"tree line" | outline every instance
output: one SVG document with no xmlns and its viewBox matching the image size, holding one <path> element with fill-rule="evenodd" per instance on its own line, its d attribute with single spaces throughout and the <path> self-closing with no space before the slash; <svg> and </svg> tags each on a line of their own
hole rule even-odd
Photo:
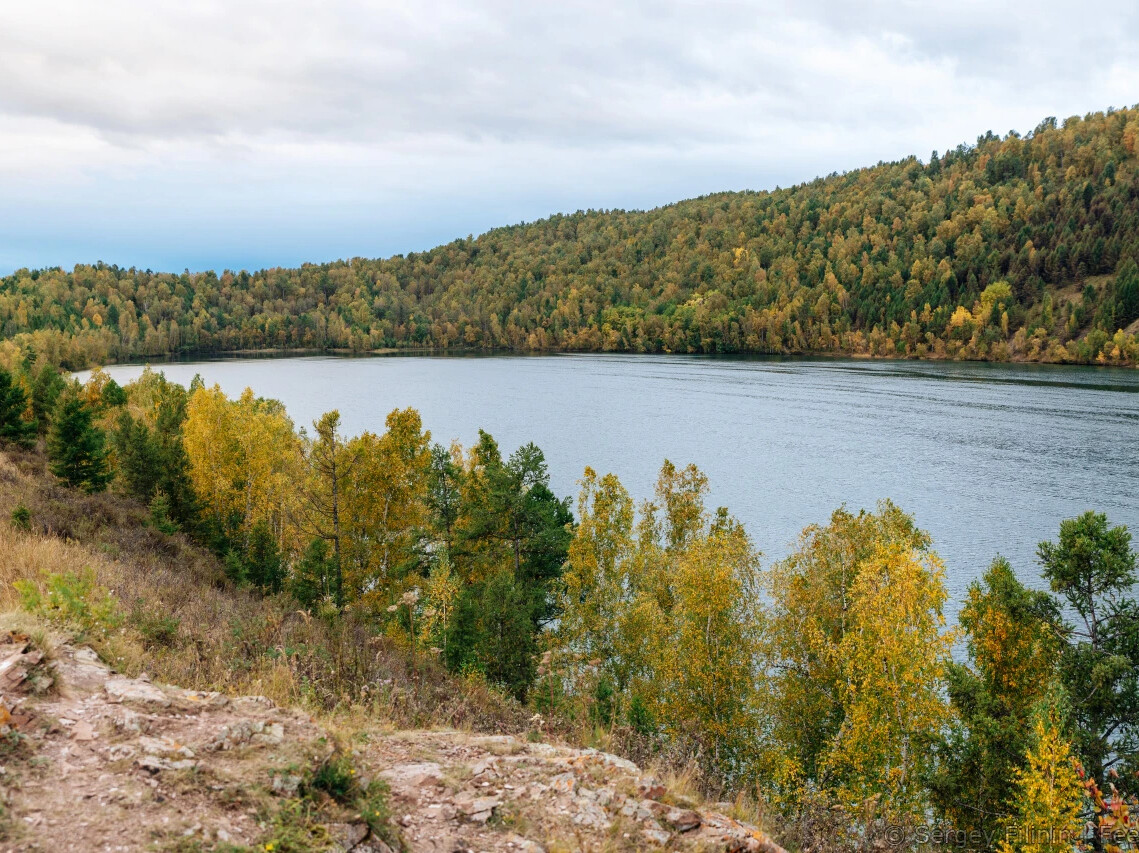
<svg viewBox="0 0 1139 853">
<path fill-rule="evenodd" d="M 706 506 L 708 480 L 697 468 L 664 462 L 653 498 L 638 504 L 615 476 L 585 469 L 575 511 L 551 491 L 543 453 L 528 443 L 507 456 L 487 432 L 471 448 L 435 443 L 413 408 L 390 413 L 383 432 L 345 436 L 335 410 L 298 431 L 281 404 L 246 391 L 234 399 L 196 379 L 187 389 L 150 370 L 124 388 L 98 370 L 82 385 L 27 363 L 14 373 L 0 369 L 0 440 L 9 446 L 45 445 L 53 473 L 75 489 L 120 491 L 149 506 L 149 523 L 166 535 L 188 535 L 216 551 L 233 584 L 251 585 L 324 619 L 335 620 L 349 610 L 407 651 L 412 668 L 432 666 L 489 682 L 548 718 L 578 720 L 604 741 L 690 758 L 715 790 L 759 797 L 805 835 L 834 849 L 864 849 L 886 829 L 904 828 L 914 848 L 932 820 L 968 849 L 1012 851 L 1135 850 L 1139 760 L 1139 606 L 1130 533 L 1093 510 L 1062 522 L 1056 539 L 1038 545 L 1042 589 L 1025 585 L 999 556 L 968 592 L 957 627 L 945 624 L 945 570 L 929 538 L 902 509 L 885 500 L 875 511 L 837 509 L 826 523 L 807 526 L 790 556 L 765 567 L 742 525 L 725 509 Z"/>
<path fill-rule="evenodd" d="M 1044 121 L 1028 135 L 985 133 L 972 145 L 829 176 L 784 190 L 713 194 L 648 211 L 587 211 L 499 229 L 419 253 L 263 270 L 171 274 L 99 264 L 62 269 L 22 270 L 0 280 L 0 330 L 11 366 L 28 343 L 72 369 L 128 359 L 239 350 L 426 348 L 703 353 L 840 353 L 876 356 L 1135 364 L 1139 358 L 1135 324 L 1139 317 L 1139 107 Z"/>
</svg>

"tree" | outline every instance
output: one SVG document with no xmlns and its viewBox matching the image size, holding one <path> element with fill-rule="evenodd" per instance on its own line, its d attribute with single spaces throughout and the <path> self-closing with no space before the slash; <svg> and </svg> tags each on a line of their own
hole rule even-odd
<svg viewBox="0 0 1139 853">
<path fill-rule="evenodd" d="M 66 387 L 66 383 L 58 368 L 49 363 L 45 363 L 35 375 L 31 383 L 31 390 L 30 395 L 33 419 L 41 430 L 47 429 L 59 399 Z"/>
<path fill-rule="evenodd" d="M 63 397 L 57 406 L 48 440 L 47 448 L 52 473 L 64 480 L 72 487 L 80 487 L 89 492 L 103 491 L 110 479 L 104 433 L 93 424 L 92 413 L 77 394 L 69 393 Z"/>
<path fill-rule="evenodd" d="M 301 455 L 299 441 L 283 406 L 277 401 L 257 398 L 249 388 L 236 400 L 230 401 L 216 384 L 212 389 L 200 388 L 190 396 L 183 431 L 190 478 L 196 493 L 221 528 L 224 540 L 236 542 L 243 553 L 248 551 L 252 530 L 258 522 L 266 522 L 279 539 L 296 493 Z"/>
<path fill-rule="evenodd" d="M 11 373 L 0 368 L 0 441 L 19 446 L 28 447 L 34 443 L 37 431 L 36 422 L 25 419 L 25 414 L 28 407 L 28 399 L 24 390 L 14 379 Z"/>
<path fill-rule="evenodd" d="M 348 475 L 359 457 L 348 448 L 340 434 L 340 413 L 333 409 L 314 422 L 315 439 L 307 443 L 305 457 L 307 465 L 307 476 L 300 490 L 300 499 L 295 517 L 300 527 L 307 535 L 318 537 L 330 543 L 332 548 L 333 598 L 338 606 L 344 606 L 342 542 L 342 510 Z"/>
<path fill-rule="evenodd" d="M 937 748 L 937 763 L 929 782 L 932 800 L 941 814 L 958 830 L 991 838 L 1002 829 L 1004 817 L 1012 810 L 1012 797 L 1016 792 L 1008 783 L 1022 767 L 1033 737 L 1033 720 L 1039 705 L 1047 699 L 1054 683 L 1060 643 L 1047 618 L 1051 603 L 1046 593 L 1029 590 L 1017 580 L 1007 560 L 994 560 L 981 583 L 972 583 L 959 620 L 966 637 L 970 665 L 951 662 L 947 669 L 949 697 L 957 716 Z"/>
<path fill-rule="evenodd" d="M 1073 625 L 1057 606 L 1050 617 L 1057 631 L 1069 641 L 1062 648 L 1059 671 L 1072 708 L 1075 749 L 1092 778 L 1102 780 L 1106 771 L 1134 759 L 1139 752 L 1139 607 L 1132 596 L 1136 565 L 1129 532 L 1125 526 L 1109 527 L 1105 514 L 1090 511 L 1061 523 L 1058 542 L 1041 542 L 1037 552 L 1051 588 L 1077 617 Z"/>
<path fill-rule="evenodd" d="M 926 534 L 916 528 L 912 519 L 887 500 L 876 513 L 836 511 L 827 527 L 807 527 L 794 554 L 770 569 L 765 583 L 771 601 L 764 655 L 767 680 L 764 708 L 770 718 L 764 761 L 780 795 L 794 798 L 803 783 L 826 791 L 837 803 L 854 806 L 876 795 L 889 813 L 912 814 L 922 810 L 931 745 L 951 716 L 943 694 L 953 634 L 944 630 L 944 570 Z"/>
<path fill-rule="evenodd" d="M 758 581 L 758 556 L 740 524 L 721 511 L 709 530 L 692 535 L 676 563 L 673 587 L 675 598 L 668 631 L 655 646 L 654 665 L 660 684 L 657 693 L 658 715 L 666 729 L 698 745 L 715 777 L 735 784 L 752 771 L 759 730 L 755 664 L 759 648 L 761 604 Z"/>
<path fill-rule="evenodd" d="M 645 734 L 656 733 L 695 751 L 718 779 L 738 781 L 752 768 L 759 724 L 756 701 L 756 668 L 761 624 L 757 555 L 741 526 L 722 509 L 711 517 L 704 507 L 707 479 L 694 465 L 680 470 L 666 460 L 659 476 L 655 503 L 644 504 L 638 521 L 629 495 L 612 473 L 600 478 L 587 467 L 578 504 L 579 522 L 571 542 L 563 578 L 558 627 L 544 666 L 603 723 L 624 716 Z"/>
<path fill-rule="evenodd" d="M 410 408 L 390 412 L 385 421 L 387 429 L 381 437 L 367 431 L 349 442 L 346 453 L 353 461 L 346 475 L 342 516 L 345 599 L 380 612 L 403 592 L 403 582 L 412 573 L 426 568 L 420 546 L 428 524 L 427 491 L 430 461 L 430 433 L 423 430 L 420 415 L 416 410 Z"/>
<path fill-rule="evenodd" d="M 1032 732 L 1032 743 L 1025 757 L 1024 766 L 1014 769 L 1012 780 L 1012 810 L 1010 818 L 1005 821 L 1005 836 L 999 846 L 1000 853 L 1070 853 L 1082 836 L 1082 822 L 1080 818 L 1084 799 L 1084 788 L 1077 774 L 1070 745 L 1063 735 L 1062 718 L 1054 707 L 1048 707 L 1036 715 Z"/>
</svg>

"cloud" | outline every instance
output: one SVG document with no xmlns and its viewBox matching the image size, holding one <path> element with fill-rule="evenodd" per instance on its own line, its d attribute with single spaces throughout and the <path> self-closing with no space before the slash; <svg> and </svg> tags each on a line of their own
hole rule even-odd
<svg viewBox="0 0 1139 853">
<path fill-rule="evenodd" d="M 855 4 L 826 0 L 791 2 L 637 2 L 519 3 L 502 0 L 401 2 L 262 0 L 161 4 L 124 0 L 41 0 L 0 10 L 6 45 L 0 56 L 0 178 L 21 210 L 0 239 L 0 266 L 26 249 L 36 262 L 71 262 L 114 251 L 176 264 L 177 258 L 208 258 L 217 223 L 240 223 L 250 263 L 266 262 L 283 244 L 314 259 L 420 248 L 397 240 L 436 242 L 495 224 L 578 206 L 643 206 L 703 192 L 787 183 L 863 163 L 951 147 L 986 130 L 1031 129 L 1044 115 L 1066 115 L 1139 101 L 1139 12 L 1133 3 L 1034 4 L 964 1 L 950 5 L 902 0 Z M 331 240 L 320 222 L 336 222 L 343 239 Z"/>
</svg>

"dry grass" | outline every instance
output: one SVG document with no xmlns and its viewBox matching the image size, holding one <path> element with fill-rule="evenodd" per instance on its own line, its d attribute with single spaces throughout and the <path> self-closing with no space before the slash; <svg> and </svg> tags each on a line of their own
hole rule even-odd
<svg viewBox="0 0 1139 853">
<path fill-rule="evenodd" d="M 413 670 L 405 652 L 352 616 L 326 619 L 303 612 L 288 596 L 265 597 L 252 590 L 233 587 L 215 556 L 182 535 L 166 536 L 146 524 L 146 509 L 115 494 L 88 495 L 60 486 L 47 472 L 44 457 L 36 452 L 0 452 L 0 610 L 16 610 L 22 601 L 15 582 L 30 581 L 43 593 L 51 576 L 90 574 L 113 598 L 121 620 L 88 629 L 84 638 L 114 667 L 131 676 L 146 671 L 155 679 L 194 689 L 264 695 L 281 704 L 302 706 L 315 713 L 353 714 L 403 727 L 453 726 L 493 732 L 523 731 L 527 716 L 520 706 L 486 686 L 452 678 L 438 667 L 421 659 Z M 20 531 L 8 521 L 14 508 L 23 505 L 31 512 L 31 530 Z"/>
</svg>

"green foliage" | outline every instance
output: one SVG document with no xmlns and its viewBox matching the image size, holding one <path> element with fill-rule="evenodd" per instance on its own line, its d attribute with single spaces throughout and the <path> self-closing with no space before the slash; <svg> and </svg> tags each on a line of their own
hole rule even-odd
<svg viewBox="0 0 1139 853">
<path fill-rule="evenodd" d="M 181 387 L 148 370 L 123 394 L 142 412 L 136 417 L 127 408 L 119 413 L 110 432 L 110 441 L 115 453 L 117 467 L 116 476 L 126 492 L 142 502 L 149 503 L 161 492 L 171 523 L 192 530 L 198 521 L 198 502 L 190 483 L 188 458 L 183 444 L 182 429 L 186 416 L 187 394 Z M 103 389 L 105 393 L 113 380 L 108 380 Z"/>
<path fill-rule="evenodd" d="M 105 635 L 123 623 L 117 600 L 106 590 L 98 585 L 93 570 L 87 568 L 78 573 L 50 573 L 43 581 L 41 585 L 29 580 L 20 580 L 15 582 L 16 589 L 20 596 L 23 609 L 29 612 L 69 626 L 77 627 L 90 634 Z"/>
<path fill-rule="evenodd" d="M 503 686 L 519 699 L 524 700 L 536 673 L 537 636 L 534 624 L 535 600 L 531 589 L 516 580 L 509 570 L 498 571 L 486 581 L 468 586 L 460 594 L 455 611 L 455 616 L 446 641 L 446 660 L 450 669 L 456 672 L 476 670 L 482 673 L 488 681 Z"/>
<path fill-rule="evenodd" d="M 149 505 L 149 521 L 152 527 L 166 535 L 172 535 L 180 530 L 180 526 L 170 518 L 170 503 L 164 492 L 158 491 L 154 496 Z"/>
<path fill-rule="evenodd" d="M 54 353 L 69 366 L 172 354 L 255 348 L 465 347 L 481 349 L 731 353 L 835 352 L 972 358 L 1136 362 L 1139 348 L 1133 335 L 1118 348 L 1111 338 L 1136 305 L 1126 264 L 1139 254 L 1139 215 L 1135 203 L 1138 159 L 1128 140 L 1138 112 L 1125 108 L 1062 123 L 1046 122 L 1026 136 L 988 134 L 924 162 L 911 157 L 768 192 L 719 193 L 647 211 L 579 211 L 451 242 L 426 252 L 254 272 L 155 273 L 100 264 L 15 273 L 0 282 L 0 320 L 20 341 Z M 1074 309 L 1062 290 L 1094 276 L 1117 277 L 1111 311 L 1088 310 L 1072 329 L 1066 324 Z M 1012 291 L 1003 311 L 976 315 L 967 327 L 948 325 L 958 306 L 971 314 L 980 295 L 1000 281 Z M 1106 337 L 1090 336 L 1095 312 Z"/>
<path fill-rule="evenodd" d="M 938 761 L 928 780 L 933 805 L 959 831 L 980 833 L 979 837 L 992 837 L 1003 829 L 1002 816 L 1011 812 L 1016 792 L 1009 782 L 1022 770 L 1034 737 L 1033 721 L 1042 705 L 1057 706 L 1051 695 L 1060 644 L 1047 617 L 1052 606 L 1046 593 L 1029 590 L 1016 579 L 1007 561 L 999 558 L 993 562 L 980 584 L 972 583 L 959 619 L 966 635 L 970 664 L 949 663 L 947 689 L 957 715 L 938 746 Z"/>
<path fill-rule="evenodd" d="M 31 526 L 31 515 L 30 511 L 24 504 L 20 503 L 14 507 L 10 516 L 12 525 L 17 529 L 24 531 L 30 530 Z"/>
<path fill-rule="evenodd" d="M 288 586 L 291 593 L 304 607 L 310 607 L 322 600 L 332 598 L 335 587 L 335 566 L 331 557 L 328 543 L 320 538 L 314 538 L 309 543 L 303 554 L 294 564 L 289 576 Z"/>
<path fill-rule="evenodd" d="M 35 374 L 31 381 L 31 389 L 30 393 L 33 418 L 41 431 L 46 430 L 48 426 L 59 399 L 66 387 L 66 383 L 58 368 L 46 362 Z"/>
<path fill-rule="evenodd" d="M 89 492 L 104 490 L 110 478 L 104 432 L 93 423 L 92 412 L 76 394 L 72 393 L 64 396 L 56 407 L 47 447 L 52 472 L 73 487 L 80 487 Z"/>
<path fill-rule="evenodd" d="M 8 371 L 0 369 L 0 441 L 26 447 L 30 446 L 34 443 L 37 432 L 36 422 L 25 419 L 28 402 L 27 394 Z"/>
<path fill-rule="evenodd" d="M 251 532 L 245 558 L 245 576 L 248 581 L 258 586 L 267 592 L 278 592 L 282 589 L 284 580 L 284 565 L 277 541 L 267 524 L 259 521 Z"/>
<path fill-rule="evenodd" d="M 378 838 L 399 848 L 398 835 L 390 823 L 391 813 L 388 801 L 390 792 L 387 785 L 381 780 L 373 780 L 363 785 L 349 755 L 339 750 L 311 769 L 303 783 L 301 793 L 308 798 L 326 796 L 341 805 L 354 809 Z"/>
<path fill-rule="evenodd" d="M 1105 515 L 1090 511 L 1061 523 L 1058 542 L 1042 542 L 1037 550 L 1047 581 L 1076 619 L 1069 622 L 1060 606 L 1053 609 L 1052 622 L 1068 640 L 1060 655 L 1059 676 L 1071 704 L 1077 753 L 1091 776 L 1102 781 L 1104 772 L 1139 756 L 1139 605 L 1134 596 L 1136 558 L 1130 547 L 1131 535 L 1125 526 L 1109 526 Z"/>
</svg>

